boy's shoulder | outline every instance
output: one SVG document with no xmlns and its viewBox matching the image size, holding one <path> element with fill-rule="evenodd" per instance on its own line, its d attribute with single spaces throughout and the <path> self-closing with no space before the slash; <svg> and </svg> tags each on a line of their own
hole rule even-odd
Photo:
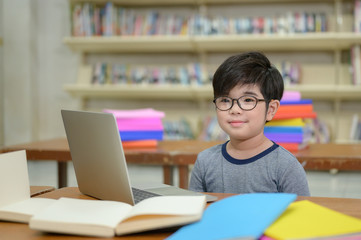
<svg viewBox="0 0 361 240">
<path fill-rule="evenodd" d="M 278 145 L 277 152 L 278 150 L 278 154 L 282 154 L 284 156 L 288 158 L 295 159 L 297 159 L 292 153 L 280 145 L 276 144 Z"/>
<path fill-rule="evenodd" d="M 222 150 L 222 145 L 226 143 L 221 143 L 222 144 L 218 144 L 208 148 L 202 151 L 197 155 L 202 156 L 206 156 L 216 154 L 221 154 Z"/>
<path fill-rule="evenodd" d="M 272 160 L 271 162 L 276 165 L 283 168 L 283 167 L 292 166 L 298 165 L 299 163 L 296 157 L 289 151 L 280 145 L 278 145 L 278 147 L 274 150 L 272 155 L 270 156 Z"/>
</svg>

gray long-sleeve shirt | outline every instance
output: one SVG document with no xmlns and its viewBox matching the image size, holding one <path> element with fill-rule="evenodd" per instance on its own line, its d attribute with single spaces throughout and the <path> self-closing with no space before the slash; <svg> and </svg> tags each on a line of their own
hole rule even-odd
<svg viewBox="0 0 361 240">
<path fill-rule="evenodd" d="M 277 192 L 294 193 L 301 196 L 309 196 L 310 194 L 307 180 L 305 172 L 303 168 L 294 155 L 293 155 L 281 146 L 275 144 L 263 152 L 251 158 L 239 160 L 232 157 L 226 151 L 226 143 L 214 146 L 198 154 L 197 160 L 192 171 L 189 189 L 194 191 L 203 192 L 228 193 Z"/>
</svg>

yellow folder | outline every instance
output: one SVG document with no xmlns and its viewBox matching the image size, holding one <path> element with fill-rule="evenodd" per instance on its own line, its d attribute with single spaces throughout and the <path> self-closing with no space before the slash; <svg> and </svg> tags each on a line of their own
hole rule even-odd
<svg viewBox="0 0 361 240">
<path fill-rule="evenodd" d="M 294 239 L 311 238 L 335 236 L 361 232 L 361 219 L 349 216 L 314 203 L 307 200 L 293 202 L 282 215 L 265 231 L 265 235 L 274 239 Z"/>
</svg>

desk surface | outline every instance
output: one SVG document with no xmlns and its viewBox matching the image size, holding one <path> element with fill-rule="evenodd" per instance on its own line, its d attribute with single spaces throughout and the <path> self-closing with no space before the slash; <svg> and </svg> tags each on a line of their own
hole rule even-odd
<svg viewBox="0 0 361 240">
<path fill-rule="evenodd" d="M 340 198 L 318 197 L 309 197 L 299 196 L 296 200 L 309 200 L 316 203 L 335 210 L 361 219 L 361 199 L 345 198 Z M 62 197 L 66 197 L 84 199 L 95 199 L 92 197 L 88 196 L 81 193 L 77 187 L 68 187 L 64 188 L 58 189 L 43 194 L 35 197 L 49 198 L 58 199 Z M 219 201 L 220 200 L 235 194 L 223 193 L 207 193 L 217 196 Z"/>
<path fill-rule="evenodd" d="M 55 190 L 55 188 L 51 186 L 30 186 L 30 191 L 31 197 L 33 197 L 46 193 L 50 192 Z"/>
<path fill-rule="evenodd" d="M 27 224 L 4 222 L 0 222 L 0 227 L 1 239 L 33 240 L 49 240 L 62 239 L 71 240 L 90 239 L 95 240 L 99 238 L 88 237 L 84 237 L 50 234 L 46 234 L 30 229 Z M 314 197 L 298 197 L 297 200 L 304 200 L 306 199 L 329 208 L 361 219 L 361 199 L 336 198 Z M 43 197 L 57 199 L 61 197 L 68 197 L 84 199 L 93 199 L 91 197 L 81 194 L 77 187 L 68 187 L 66 188 L 59 189 L 41 195 L 36 197 Z M 120 237 L 110 238 L 108 239 L 151 239 L 155 240 L 159 239 L 163 239 L 171 235 L 174 231 L 169 230 L 167 231 L 158 231 L 138 234 Z M 220 200 L 233 194 L 223 194 L 217 193 L 216 195 Z"/>
</svg>

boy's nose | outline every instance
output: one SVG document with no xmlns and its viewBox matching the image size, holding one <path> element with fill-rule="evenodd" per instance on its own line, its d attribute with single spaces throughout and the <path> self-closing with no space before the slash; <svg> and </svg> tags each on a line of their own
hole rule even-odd
<svg viewBox="0 0 361 240">
<path fill-rule="evenodd" d="M 232 107 L 230 109 L 231 112 L 239 112 L 244 110 L 239 106 L 238 101 L 237 99 L 232 99 L 233 103 Z"/>
</svg>

